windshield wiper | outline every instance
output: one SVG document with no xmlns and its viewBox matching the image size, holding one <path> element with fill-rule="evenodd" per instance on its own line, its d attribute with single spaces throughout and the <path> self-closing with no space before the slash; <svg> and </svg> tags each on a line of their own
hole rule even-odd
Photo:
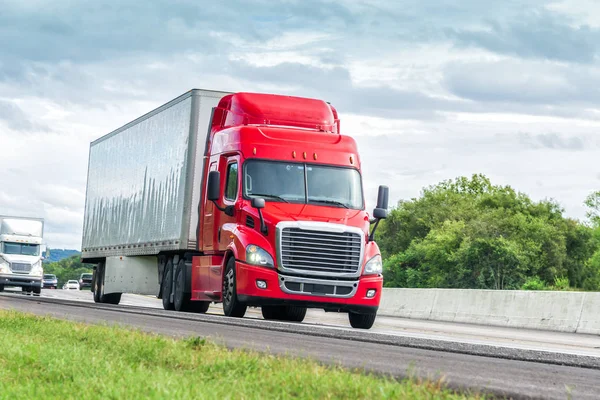
<svg viewBox="0 0 600 400">
<path fill-rule="evenodd" d="M 282 201 L 286 203 L 290 203 L 287 200 L 280 196 L 269 194 L 252 193 L 250 196 L 260 197 L 264 197 L 268 198 L 275 199 Z"/>
<path fill-rule="evenodd" d="M 309 200 L 309 202 L 314 202 L 328 204 L 332 204 L 341 206 L 348 209 L 350 208 L 349 206 L 341 202 L 333 200 Z"/>
</svg>

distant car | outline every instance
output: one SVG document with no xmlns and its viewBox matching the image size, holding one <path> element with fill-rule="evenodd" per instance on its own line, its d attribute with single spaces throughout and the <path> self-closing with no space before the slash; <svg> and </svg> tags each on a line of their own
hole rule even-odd
<svg viewBox="0 0 600 400">
<path fill-rule="evenodd" d="M 92 280 L 93 274 L 91 273 L 84 273 L 80 275 L 79 284 L 79 288 L 81 291 L 84 287 L 88 287 L 91 288 L 92 284 Z"/>
<path fill-rule="evenodd" d="M 58 283 L 57 277 L 53 274 L 44 274 L 43 276 L 43 280 L 42 287 L 44 288 L 57 289 Z"/>
<path fill-rule="evenodd" d="M 63 289 L 75 289 L 75 290 L 79 289 L 79 283 L 75 280 L 68 280 L 63 287 Z"/>
</svg>

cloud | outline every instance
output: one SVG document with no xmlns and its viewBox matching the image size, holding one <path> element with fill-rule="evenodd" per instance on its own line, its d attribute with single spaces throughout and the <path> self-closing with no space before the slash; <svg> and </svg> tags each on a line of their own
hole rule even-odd
<svg viewBox="0 0 600 400">
<path fill-rule="evenodd" d="M 50 130 L 47 126 L 33 121 L 29 116 L 24 113 L 20 107 L 13 102 L 10 101 L 0 100 L 0 121 L 4 121 L 8 128 L 18 132 L 29 132 L 37 130 Z"/>
<path fill-rule="evenodd" d="M 547 11 L 534 10 L 526 13 L 518 18 L 507 21 L 489 20 L 485 21 L 484 25 L 475 29 L 446 29 L 448 36 L 456 41 L 458 45 L 479 47 L 496 53 L 528 58 L 544 59 L 562 61 L 588 63 L 595 61 L 598 51 L 598 41 L 600 37 L 600 31 L 585 25 L 581 26 L 573 26 L 569 24 L 570 20 Z"/>
<path fill-rule="evenodd" d="M 534 134 L 520 133 L 520 142 L 527 147 L 535 149 L 540 148 L 545 148 L 570 151 L 580 151 L 584 149 L 585 143 L 581 137 L 560 135 L 555 133 L 539 134 Z"/>
<path fill-rule="evenodd" d="M 456 96 L 475 101 L 520 103 L 548 105 L 573 106 L 573 102 L 582 103 L 591 103 L 600 100 L 600 69 L 593 67 L 570 66 L 538 61 L 508 59 L 499 61 L 481 62 L 461 62 L 449 63 L 444 70 L 444 84 L 447 89 Z"/>
<path fill-rule="evenodd" d="M 587 13 L 576 13 L 569 2 L 551 3 L 540 0 L 510 0 L 499 2 L 432 0 L 402 4 L 381 0 L 315 0 L 202 2 L 192 1 L 117 2 L 106 0 L 85 3 L 66 0 L 24 2 L 17 0 L 4 0 L 0 18 L 0 143 L 3 151 L 0 160 L 0 208 L 3 212 L 46 217 L 48 242 L 52 247 L 80 248 L 89 142 L 195 87 L 228 91 L 258 91 L 320 98 L 331 102 L 340 112 L 343 132 L 356 138 L 360 150 L 369 209 L 373 208 L 379 183 L 390 185 L 391 201 L 418 196 L 421 188 L 456 176 L 482 172 L 501 184 L 510 184 L 536 198 L 553 197 L 562 202 L 570 216 L 583 217 L 582 199 L 597 186 L 600 118 L 600 68 L 597 64 L 598 27 Z"/>
</svg>

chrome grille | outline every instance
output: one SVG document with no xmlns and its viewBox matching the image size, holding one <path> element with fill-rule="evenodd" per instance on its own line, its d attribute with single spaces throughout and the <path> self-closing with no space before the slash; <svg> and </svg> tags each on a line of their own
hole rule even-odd
<svg viewBox="0 0 600 400">
<path fill-rule="evenodd" d="M 11 268 L 12 272 L 21 273 L 30 273 L 32 268 L 32 265 L 27 263 L 11 263 Z"/>
<path fill-rule="evenodd" d="M 316 275 L 343 276 L 358 276 L 362 255 L 362 236 L 355 232 L 334 232 L 327 230 L 319 230 L 303 229 L 295 227 L 286 227 L 281 230 L 280 237 L 280 263 L 283 270 Z"/>
</svg>

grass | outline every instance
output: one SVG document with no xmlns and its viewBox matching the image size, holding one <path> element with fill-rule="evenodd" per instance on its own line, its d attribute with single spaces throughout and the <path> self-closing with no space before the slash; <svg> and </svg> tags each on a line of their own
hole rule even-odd
<svg viewBox="0 0 600 400">
<path fill-rule="evenodd" d="M 0 311 L 0 339 L 2 346 L 0 353 L 0 397 L 14 399 L 46 398 L 123 399 L 143 398 L 158 399 L 168 398 L 181 399 L 202 398 L 235 399 L 290 398 L 309 399 L 339 399 L 410 398 L 443 399 L 466 398 L 444 388 L 441 382 L 419 382 L 412 380 L 399 381 L 355 373 L 336 367 L 327 367 L 312 361 L 239 350 L 230 350 L 201 338 L 193 338 L 182 340 L 116 327 L 88 325 L 9 311 Z"/>
</svg>

